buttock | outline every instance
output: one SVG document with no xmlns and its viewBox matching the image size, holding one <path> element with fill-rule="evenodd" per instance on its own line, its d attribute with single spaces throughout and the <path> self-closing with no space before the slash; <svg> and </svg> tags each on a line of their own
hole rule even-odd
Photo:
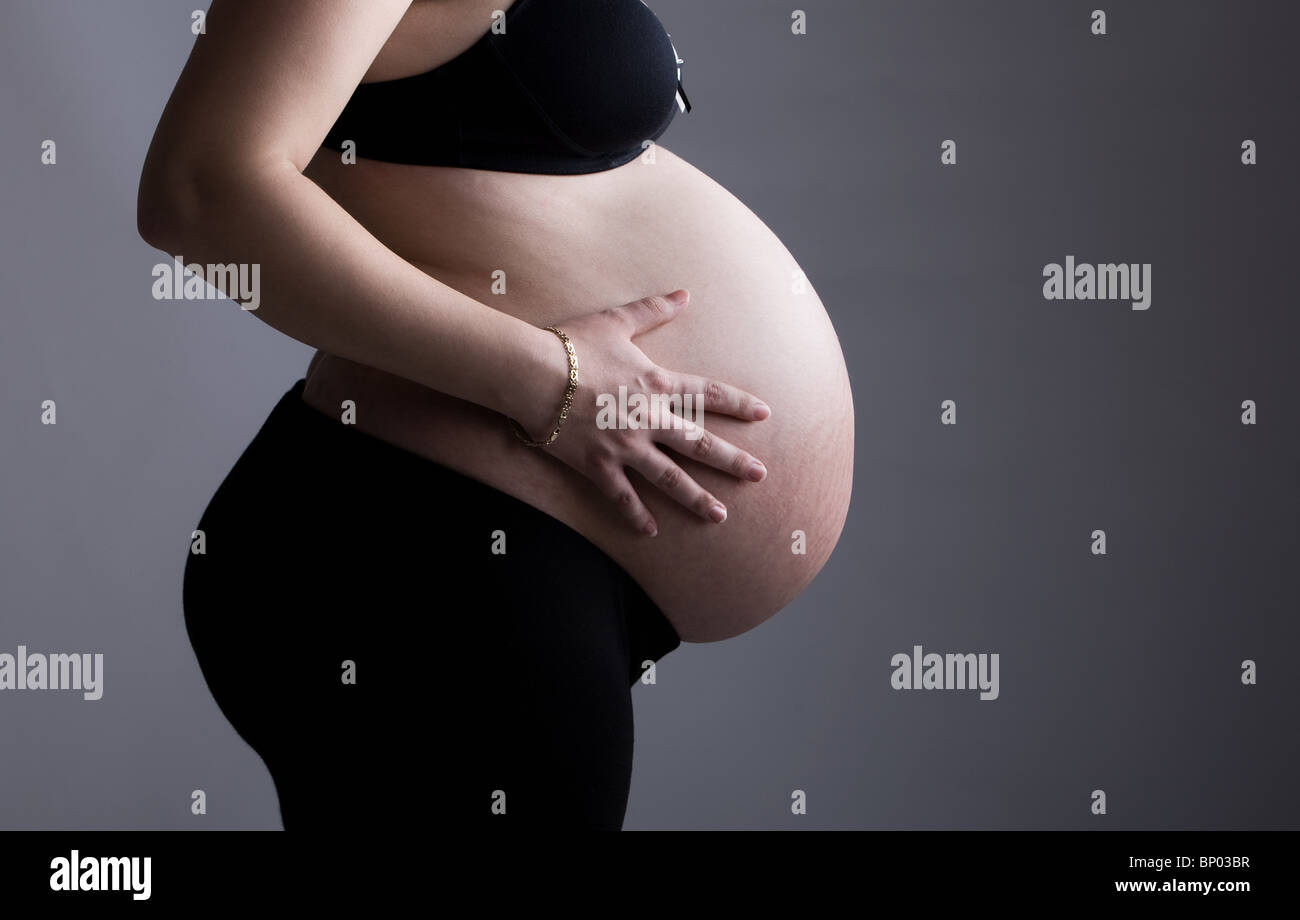
<svg viewBox="0 0 1300 920">
<path fill-rule="evenodd" d="M 301 401 L 302 380 L 286 393 L 221 484 L 199 520 L 204 553 L 187 555 L 184 582 L 185 620 L 200 666 L 221 710 L 244 739 L 263 757 L 277 784 L 286 826 L 309 823 L 322 796 L 331 799 L 330 815 L 368 825 L 382 790 L 404 782 L 438 789 L 435 795 L 472 816 L 485 816 L 492 796 L 504 794 L 507 814 L 540 817 L 563 805 L 558 819 L 594 826 L 618 825 L 630 778 L 633 736 L 630 691 L 645 660 L 658 661 L 680 642 L 672 627 L 621 568 L 581 535 L 524 502 L 329 418 Z"/>
</svg>

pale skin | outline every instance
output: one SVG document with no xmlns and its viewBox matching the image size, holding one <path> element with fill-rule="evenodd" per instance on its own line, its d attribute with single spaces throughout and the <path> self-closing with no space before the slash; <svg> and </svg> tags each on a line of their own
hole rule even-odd
<svg viewBox="0 0 1300 920">
<path fill-rule="evenodd" d="M 139 231 L 145 240 L 199 264 L 240 262 L 261 264 L 262 304 L 254 315 L 285 334 L 338 356 L 399 376 L 511 417 L 535 438 L 548 436 L 557 419 L 569 364 L 554 334 L 465 296 L 394 254 L 303 174 L 336 117 L 412 5 L 410 0 L 214 0 L 206 25 L 164 112 L 147 155 L 139 193 Z M 604 430 L 597 427 L 595 400 L 575 397 L 559 438 L 546 451 L 590 479 L 635 532 L 655 537 L 659 526 L 625 473 L 632 468 L 702 518 L 722 524 L 726 507 L 657 445 L 674 448 L 739 477 L 761 482 L 767 471 L 757 458 L 719 436 L 673 428 Z M 579 354 L 581 387 L 592 393 L 617 392 L 620 385 L 641 393 L 704 394 L 704 411 L 759 422 L 771 413 L 765 403 L 729 383 L 659 367 L 633 343 L 634 338 L 672 320 L 687 306 L 689 291 L 657 292 L 618 306 L 590 305 L 588 314 L 566 322 L 564 330 Z M 449 55 L 462 34 L 482 25 L 495 7 L 476 2 L 443 2 L 434 13 L 444 17 Z"/>
<path fill-rule="evenodd" d="M 349 166 L 319 144 L 358 81 L 389 79 L 427 71 L 461 53 L 483 34 L 503 0 L 264 2 L 214 0 L 208 24 L 159 124 L 140 187 L 140 230 L 145 239 L 192 262 L 260 262 L 262 305 L 253 315 L 319 350 L 308 370 L 304 401 L 336 419 L 344 399 L 357 405 L 357 427 L 532 504 L 591 539 L 644 587 L 686 641 L 711 641 L 743 633 L 775 613 L 808 584 L 828 559 L 844 524 L 852 479 L 853 405 L 838 339 L 814 290 L 791 283 L 799 267 L 777 237 L 729 191 L 664 147 L 616 169 L 574 177 L 393 164 L 362 158 Z M 704 424 L 711 437 L 689 441 L 682 431 L 603 431 L 594 426 L 595 393 L 616 393 L 620 385 L 649 392 L 712 393 Z M 526 449 L 510 433 L 504 417 L 517 418 L 535 438 L 550 432 L 568 374 L 564 350 L 547 325 L 558 324 L 573 339 L 580 363 L 579 409 L 550 448 Z M 509 274 L 509 294 L 494 297 L 488 281 L 498 268 Z M 679 288 L 690 292 L 684 308 L 665 299 Z M 724 524 L 708 518 L 715 501 L 727 510 Z M 755 459 L 766 465 L 766 476 L 749 473 Z"/>
</svg>

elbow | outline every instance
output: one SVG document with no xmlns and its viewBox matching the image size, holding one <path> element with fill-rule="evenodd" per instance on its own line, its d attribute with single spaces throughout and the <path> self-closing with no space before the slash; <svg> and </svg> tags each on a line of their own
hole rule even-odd
<svg viewBox="0 0 1300 920">
<path fill-rule="evenodd" d="M 147 162 L 141 177 L 137 195 L 137 231 L 142 240 L 157 248 L 173 253 L 181 246 L 187 229 L 197 222 L 198 201 L 192 172 L 175 164 L 159 165 Z"/>
<path fill-rule="evenodd" d="M 253 161 L 187 156 L 172 156 L 151 150 L 143 168 L 137 196 L 137 232 L 144 241 L 175 256 L 184 248 L 238 225 L 240 216 L 256 210 L 260 205 L 247 199 L 248 190 L 265 188 L 267 182 L 277 182 L 286 175 L 302 175 L 288 160 L 269 158 Z"/>
<path fill-rule="evenodd" d="M 164 241 L 172 237 L 172 222 L 168 215 L 165 199 L 157 191 L 151 190 L 147 192 L 142 184 L 137 200 L 137 232 L 141 239 L 155 248 L 169 250 L 170 244 Z"/>
<path fill-rule="evenodd" d="M 173 223 L 161 201 L 152 195 L 147 198 L 142 193 L 137 202 L 137 231 L 141 239 L 153 247 L 171 253 L 174 249 L 172 242 L 175 238 Z"/>
<path fill-rule="evenodd" d="M 214 215 L 214 209 L 222 206 L 223 199 L 229 204 L 234 169 L 227 163 L 205 163 L 191 157 L 175 156 L 151 150 L 143 168 L 137 195 L 137 232 L 144 241 L 171 254 L 177 254 Z"/>
</svg>

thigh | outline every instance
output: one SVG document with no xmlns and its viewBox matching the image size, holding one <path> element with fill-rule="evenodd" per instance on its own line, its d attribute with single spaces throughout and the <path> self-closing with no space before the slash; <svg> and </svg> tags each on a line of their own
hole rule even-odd
<svg viewBox="0 0 1300 920">
<path fill-rule="evenodd" d="M 485 751 L 479 795 L 490 785 L 495 819 L 506 825 L 545 823 L 617 829 L 622 824 L 631 779 L 634 739 L 631 694 L 627 675 L 628 639 L 621 604 L 623 586 L 618 573 L 590 543 L 541 514 L 536 521 L 515 519 L 508 526 L 514 535 L 506 557 L 492 560 L 496 578 L 484 577 L 486 604 L 479 612 L 502 629 L 477 647 L 488 650 L 488 657 L 458 676 L 465 685 L 477 689 L 491 705 L 476 710 L 475 734 Z"/>
</svg>

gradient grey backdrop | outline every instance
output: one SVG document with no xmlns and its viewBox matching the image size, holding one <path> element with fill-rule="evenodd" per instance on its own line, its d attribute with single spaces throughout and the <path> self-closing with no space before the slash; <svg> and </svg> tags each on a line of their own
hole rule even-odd
<svg viewBox="0 0 1300 920">
<path fill-rule="evenodd" d="M 694 106 L 661 140 L 737 194 L 782 238 L 818 288 L 840 335 L 854 384 L 857 425 L 855 495 L 842 542 L 819 580 L 780 616 L 728 643 L 684 646 L 660 663 L 657 687 L 635 687 L 638 750 L 627 828 L 1294 828 L 1300 825 L 1296 678 L 1300 440 L 1296 431 L 1297 64 L 1300 15 L 1294 2 L 852 2 L 848 0 L 651 0 L 685 62 L 683 79 Z M 2 223 L 0 650 L 104 652 L 105 697 L 90 703 L 73 693 L 0 692 L 0 826 L 14 828 L 279 828 L 270 775 L 223 719 L 205 687 L 183 628 L 179 586 L 190 533 L 209 497 L 280 395 L 303 373 L 310 351 L 225 303 L 153 301 L 150 268 L 166 258 L 135 235 L 135 192 L 146 145 L 190 47 L 190 3 L 168 0 L 6 2 L 0 31 Z M 999 652 L 1002 696 L 891 690 L 890 656 L 917 643 L 932 651 Z M 1042 299 L 1042 266 L 1070 254 L 1080 261 L 1153 263 L 1153 305 Z M 435 823 L 437 791 L 411 790 L 400 805 Z M 1090 35 L 1089 11 L 1107 10 L 1109 35 Z M 190 791 L 207 790 L 209 814 L 190 816 Z M 1244 138 L 1259 143 L 1259 166 L 1239 164 Z M 957 140 L 959 165 L 939 165 L 942 140 Z M 790 34 L 791 8 L 807 10 L 809 34 Z M 1259 686 L 1239 682 L 1244 658 L 1259 662 Z M 39 424 L 41 400 L 57 400 L 58 425 Z M 38 162 L 43 139 L 58 141 L 58 166 Z M 1092 817 L 1089 794 L 1105 789 L 1110 814 Z M 958 402 L 958 425 L 939 425 L 943 399 Z M 1259 425 L 1239 423 L 1242 400 L 1258 402 Z M 808 792 L 808 816 L 789 813 L 794 788 Z M 1090 533 L 1106 530 L 1110 554 L 1092 556 Z M 413 739 L 438 735 L 433 725 L 412 725 Z"/>
</svg>

